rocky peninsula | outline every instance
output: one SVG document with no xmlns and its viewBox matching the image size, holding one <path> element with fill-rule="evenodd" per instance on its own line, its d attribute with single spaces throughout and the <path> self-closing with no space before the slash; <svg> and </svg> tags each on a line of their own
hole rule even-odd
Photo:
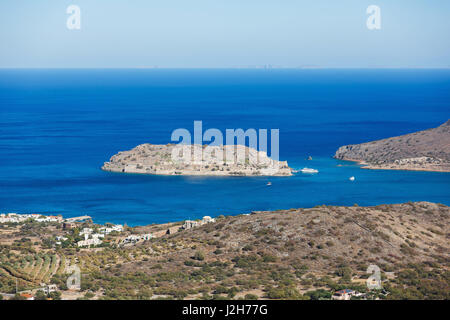
<svg viewBox="0 0 450 320">
<path fill-rule="evenodd" d="M 420 171 L 427 171 L 450 172 L 450 120 L 438 127 L 395 137 L 359 144 L 342 146 L 336 151 L 335 158 L 343 160 L 355 161 L 363 164 L 362 168 L 371 169 L 407 170 Z"/>
<path fill-rule="evenodd" d="M 172 144 L 164 145 L 142 144 L 128 151 L 121 152 L 111 157 L 110 161 L 103 164 L 102 170 L 114 172 L 146 174 L 161 175 L 186 175 L 209 176 L 288 176 L 292 175 L 292 170 L 286 161 L 279 161 L 269 158 L 266 152 L 260 151 L 241 145 L 210 146 L 192 145 L 178 145 Z"/>
</svg>

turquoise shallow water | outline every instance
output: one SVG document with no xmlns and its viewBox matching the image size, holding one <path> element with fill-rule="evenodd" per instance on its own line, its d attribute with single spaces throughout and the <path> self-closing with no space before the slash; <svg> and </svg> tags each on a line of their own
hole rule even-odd
<svg viewBox="0 0 450 320">
<path fill-rule="evenodd" d="M 342 205 L 371 205 L 412 201 L 433 201 L 450 205 L 450 173 L 362 170 L 358 165 L 333 159 L 334 152 L 340 145 L 364 142 L 438 126 L 450 117 L 450 71 L 442 70 L 135 70 L 1 70 L 0 75 L 0 212 L 36 212 L 74 216 L 88 214 L 97 222 L 114 222 L 135 225 L 198 218 L 204 215 L 237 214 L 257 210 L 269 210 L 314 206 L 319 204 Z M 172 177 L 117 174 L 100 171 L 100 165 L 116 152 L 129 149 L 140 143 L 169 143 L 172 130 L 183 127 L 193 131 L 193 120 L 203 120 L 203 128 L 258 128 L 280 128 L 280 158 L 296 169 L 306 166 L 320 170 L 316 175 L 297 174 L 292 177 Z M 357 177 L 353 183 L 347 179 L 351 176 Z M 312 161 L 305 160 L 309 154 L 313 157 Z M 269 179 L 273 186 L 265 186 Z"/>
</svg>

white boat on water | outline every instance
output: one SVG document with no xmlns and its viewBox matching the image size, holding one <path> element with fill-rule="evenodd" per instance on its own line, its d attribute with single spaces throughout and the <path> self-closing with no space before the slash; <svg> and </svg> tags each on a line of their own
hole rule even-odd
<svg viewBox="0 0 450 320">
<path fill-rule="evenodd" d="M 271 186 L 272 184 L 273 183 L 269 182 L 268 181 L 267 186 Z"/>
<path fill-rule="evenodd" d="M 353 176 L 348 179 L 351 181 L 355 181 L 355 177 Z"/>
<path fill-rule="evenodd" d="M 302 173 L 318 173 L 319 171 L 315 169 L 310 168 L 306 168 L 306 167 L 300 170 Z"/>
</svg>

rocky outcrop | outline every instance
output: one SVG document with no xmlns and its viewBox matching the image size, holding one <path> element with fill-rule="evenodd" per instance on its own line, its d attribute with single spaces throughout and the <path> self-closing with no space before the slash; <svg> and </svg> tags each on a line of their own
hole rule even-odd
<svg viewBox="0 0 450 320">
<path fill-rule="evenodd" d="M 292 175 L 292 170 L 288 165 L 286 161 L 279 161 L 269 158 L 265 152 L 259 151 L 243 146 L 212 146 L 190 145 L 173 145 L 175 144 L 164 145 L 142 144 L 128 151 L 120 152 L 112 157 L 109 162 L 104 163 L 102 170 L 115 172 L 149 174 L 160 175 L 201 175 L 205 176 L 209 175 L 214 176 L 288 176 Z"/>
<path fill-rule="evenodd" d="M 360 144 L 343 146 L 338 149 L 335 155 L 335 158 L 344 160 L 357 161 L 365 165 L 363 168 L 376 169 L 411 170 L 436 171 L 450 171 L 450 120 L 439 127 L 395 137 Z"/>
</svg>

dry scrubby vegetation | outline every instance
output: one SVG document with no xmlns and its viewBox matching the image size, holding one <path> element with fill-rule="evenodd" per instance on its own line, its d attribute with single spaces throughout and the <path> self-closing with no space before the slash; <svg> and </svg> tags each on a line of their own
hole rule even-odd
<svg viewBox="0 0 450 320">
<path fill-rule="evenodd" d="M 66 262 L 66 258 L 63 251 L 50 249 L 46 243 L 46 239 L 41 237 L 40 233 L 55 232 L 56 229 L 55 224 L 40 225 L 36 223 L 26 223 L 19 226 L 13 225 L 4 225 L 0 231 L 0 292 L 15 292 L 16 283 L 20 291 L 39 286 L 42 283 L 50 283 L 52 278 L 56 276 L 64 276 Z"/>
<path fill-rule="evenodd" d="M 45 249 L 39 239 L 19 239 L 1 246 L 0 292 L 11 292 L 17 278 L 23 287 L 45 280 L 58 284 L 63 291 L 67 277 L 61 266 L 67 263 L 77 263 L 83 272 L 81 297 L 108 299 L 255 299 L 259 298 L 280 299 L 329 299 L 333 291 L 348 287 L 366 293 L 367 266 L 374 263 L 381 268 L 385 296 L 379 291 L 370 292 L 369 297 L 379 297 L 385 299 L 450 299 L 450 282 L 448 247 L 448 220 L 450 209 L 444 205 L 422 202 L 371 207 L 341 207 L 321 206 L 309 209 L 295 209 L 219 218 L 217 222 L 194 229 L 163 236 L 137 245 L 123 248 L 113 246 L 102 248 L 80 250 L 73 248 Z"/>
</svg>

